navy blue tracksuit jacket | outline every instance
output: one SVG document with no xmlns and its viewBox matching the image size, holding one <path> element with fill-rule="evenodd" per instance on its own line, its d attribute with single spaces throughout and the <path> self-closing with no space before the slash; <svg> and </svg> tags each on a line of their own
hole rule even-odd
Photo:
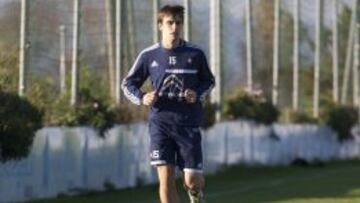
<svg viewBox="0 0 360 203">
<path fill-rule="evenodd" d="M 122 88 L 125 95 L 130 101 L 138 105 L 141 105 L 142 98 L 145 93 L 140 89 L 145 80 L 150 77 L 151 83 L 159 98 L 151 108 L 150 119 L 169 124 L 199 126 L 202 119 L 202 103 L 215 84 L 214 78 L 208 66 L 204 53 L 197 47 L 185 41 L 181 40 L 178 46 L 172 49 L 166 49 L 159 43 L 143 50 L 139 55 L 127 76 L 123 81 Z M 184 98 L 184 92 L 187 88 L 196 91 L 198 97 L 196 103 L 187 103 Z"/>
</svg>

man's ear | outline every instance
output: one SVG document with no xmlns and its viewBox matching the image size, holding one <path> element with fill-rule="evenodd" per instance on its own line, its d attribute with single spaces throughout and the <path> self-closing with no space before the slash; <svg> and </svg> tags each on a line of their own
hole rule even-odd
<svg viewBox="0 0 360 203">
<path fill-rule="evenodd" d="M 159 22 L 158 25 L 158 30 L 161 31 L 162 31 L 162 26 L 163 26 L 162 22 Z"/>
</svg>

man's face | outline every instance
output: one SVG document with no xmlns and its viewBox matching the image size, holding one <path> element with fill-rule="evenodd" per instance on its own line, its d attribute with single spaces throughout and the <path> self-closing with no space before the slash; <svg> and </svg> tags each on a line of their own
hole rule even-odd
<svg viewBox="0 0 360 203">
<path fill-rule="evenodd" d="M 164 17 L 161 23 L 159 23 L 159 30 L 161 31 L 162 35 L 163 38 L 169 40 L 175 40 L 179 38 L 181 34 L 183 28 L 183 24 L 181 18 L 178 16 L 176 16 L 168 15 Z"/>
</svg>

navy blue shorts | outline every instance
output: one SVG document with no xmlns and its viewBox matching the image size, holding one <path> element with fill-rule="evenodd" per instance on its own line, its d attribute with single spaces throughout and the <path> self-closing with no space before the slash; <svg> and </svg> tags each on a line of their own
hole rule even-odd
<svg viewBox="0 0 360 203">
<path fill-rule="evenodd" d="M 203 165 L 202 162 L 201 133 L 198 126 L 190 126 L 170 125 L 156 121 L 150 121 L 149 126 L 150 135 L 151 139 L 150 144 L 151 144 L 150 149 L 151 165 L 157 166 L 162 165 L 170 164 L 176 166 L 178 166 L 180 170 L 187 172 L 202 172 Z"/>
</svg>

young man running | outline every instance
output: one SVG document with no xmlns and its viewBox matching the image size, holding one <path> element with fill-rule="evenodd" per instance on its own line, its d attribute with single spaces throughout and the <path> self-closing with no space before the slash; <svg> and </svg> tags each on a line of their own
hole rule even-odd
<svg viewBox="0 0 360 203">
<path fill-rule="evenodd" d="M 203 192 L 204 184 L 201 142 L 201 136 L 199 128 L 202 118 L 202 103 L 215 84 L 214 78 L 209 68 L 203 50 L 179 38 L 182 32 L 184 15 L 184 7 L 177 5 L 166 5 L 160 9 L 158 16 L 158 27 L 161 32 L 161 42 L 143 50 L 139 55 L 124 81 L 122 85 L 123 92 L 129 100 L 138 105 L 144 105 L 151 106 L 149 121 L 149 126 L 151 149 L 151 165 L 156 166 L 159 179 L 159 195 L 162 203 L 179 203 L 175 182 L 175 166 L 179 167 L 184 173 L 184 185 L 192 203 L 203 202 Z M 140 88 L 149 76 L 154 91 L 144 93 Z"/>
</svg>

